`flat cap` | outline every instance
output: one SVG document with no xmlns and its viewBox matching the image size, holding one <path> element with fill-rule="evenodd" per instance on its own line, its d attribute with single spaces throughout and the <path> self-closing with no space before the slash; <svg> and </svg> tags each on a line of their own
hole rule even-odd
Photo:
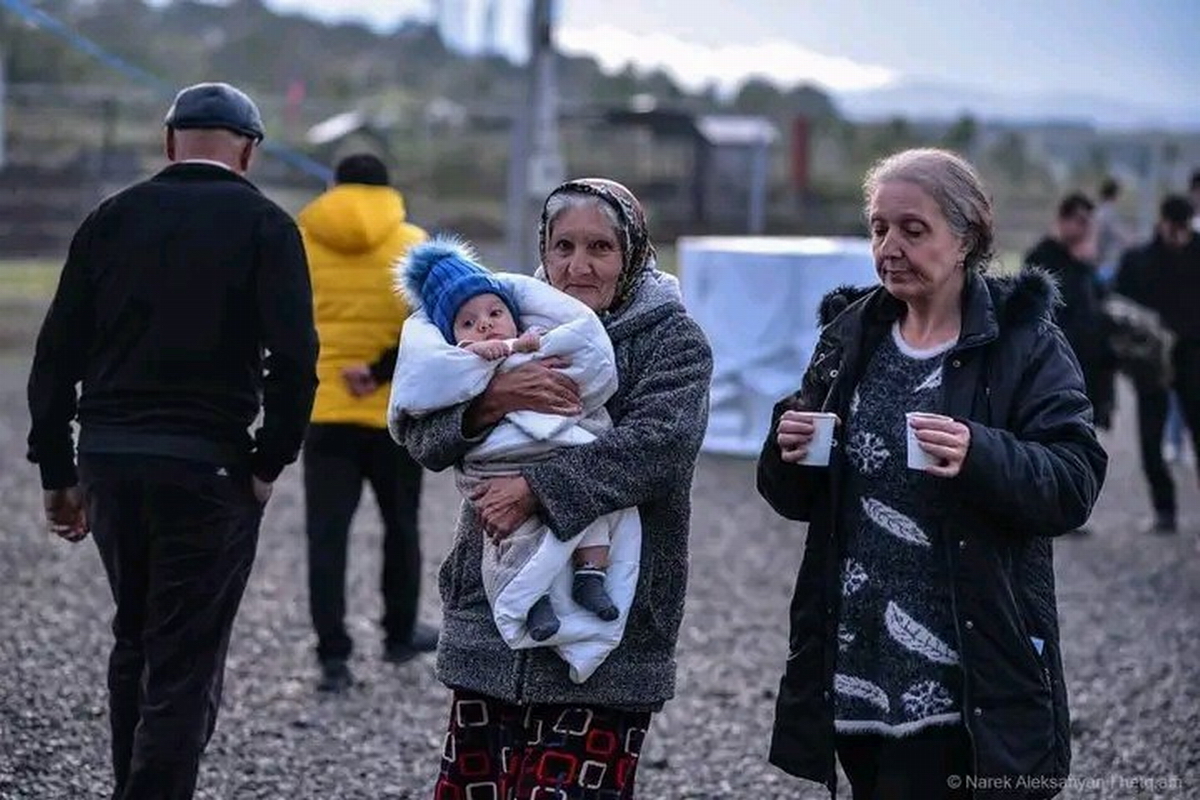
<svg viewBox="0 0 1200 800">
<path fill-rule="evenodd" d="M 226 129 L 258 141 L 264 138 L 263 124 L 259 111 L 250 97 L 240 90 L 224 82 L 204 82 L 185 88 L 178 93 L 164 120 L 164 126 L 173 129 Z"/>
</svg>

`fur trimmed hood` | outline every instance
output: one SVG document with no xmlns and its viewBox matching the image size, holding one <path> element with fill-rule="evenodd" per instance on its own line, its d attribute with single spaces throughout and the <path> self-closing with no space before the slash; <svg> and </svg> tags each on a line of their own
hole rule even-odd
<svg viewBox="0 0 1200 800">
<path fill-rule="evenodd" d="M 1030 322 L 1040 319 L 1052 320 L 1055 309 L 1063 304 L 1057 283 L 1047 271 L 1035 266 L 1026 266 L 1016 274 L 999 276 L 982 274 L 970 276 L 964 289 L 964 298 L 969 297 L 973 286 L 980 281 L 985 286 L 994 318 L 1001 324 L 1007 323 Z M 818 321 L 821 327 L 827 327 L 840 317 L 846 310 L 859 303 L 869 303 L 872 296 L 879 295 L 878 308 L 892 310 L 898 314 L 900 304 L 888 295 L 880 286 L 862 287 L 843 285 L 825 295 L 818 307 Z"/>
</svg>

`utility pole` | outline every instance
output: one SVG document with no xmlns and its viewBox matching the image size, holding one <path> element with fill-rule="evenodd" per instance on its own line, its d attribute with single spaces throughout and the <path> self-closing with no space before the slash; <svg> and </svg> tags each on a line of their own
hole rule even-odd
<svg viewBox="0 0 1200 800">
<path fill-rule="evenodd" d="M 514 115 L 508 180 L 507 219 L 508 267 L 513 271 L 531 273 L 537 264 L 535 229 L 541 203 L 547 194 L 564 180 L 565 170 L 559 142 L 555 52 L 553 42 L 554 0 L 532 0 L 530 10 L 530 54 L 526 69 L 527 92 L 525 105 Z"/>
<path fill-rule="evenodd" d="M 0 47 L 0 172 L 6 167 L 6 119 L 5 114 L 6 110 L 7 96 L 6 71 L 6 52 Z"/>
</svg>

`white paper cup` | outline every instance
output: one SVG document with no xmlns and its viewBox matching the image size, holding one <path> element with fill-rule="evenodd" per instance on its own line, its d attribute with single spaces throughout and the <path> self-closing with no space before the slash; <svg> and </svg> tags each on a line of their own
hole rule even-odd
<svg viewBox="0 0 1200 800">
<path fill-rule="evenodd" d="M 828 466 L 830 462 L 831 451 L 837 419 L 837 414 L 826 412 L 806 412 L 805 416 L 813 421 L 815 428 L 814 435 L 808 446 L 806 457 L 798 463 L 810 466 Z"/>
<path fill-rule="evenodd" d="M 907 468 L 923 471 L 936 464 L 936 460 L 922 449 L 916 435 L 915 429 L 911 426 L 911 421 L 915 418 L 947 419 L 943 415 L 921 412 L 909 412 L 905 414 L 906 422 L 907 446 Z"/>
</svg>

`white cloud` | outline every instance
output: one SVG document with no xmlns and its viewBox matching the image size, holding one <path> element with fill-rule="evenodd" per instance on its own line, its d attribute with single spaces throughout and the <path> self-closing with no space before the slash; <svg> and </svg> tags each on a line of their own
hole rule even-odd
<svg viewBox="0 0 1200 800">
<path fill-rule="evenodd" d="M 775 40 L 753 45 L 740 44 L 711 47 L 689 42 L 664 33 L 636 33 L 608 25 L 586 27 L 565 26 L 556 32 L 556 42 L 564 52 L 593 56 L 605 70 L 616 71 L 631 63 L 640 68 L 662 68 L 684 87 L 694 91 L 714 81 L 725 91 L 731 90 L 751 75 L 758 75 L 784 86 L 805 82 L 813 83 L 830 90 L 841 91 L 879 88 L 895 82 L 899 75 L 889 68 L 856 62 L 846 58 L 821 54 L 784 40 Z"/>
</svg>

